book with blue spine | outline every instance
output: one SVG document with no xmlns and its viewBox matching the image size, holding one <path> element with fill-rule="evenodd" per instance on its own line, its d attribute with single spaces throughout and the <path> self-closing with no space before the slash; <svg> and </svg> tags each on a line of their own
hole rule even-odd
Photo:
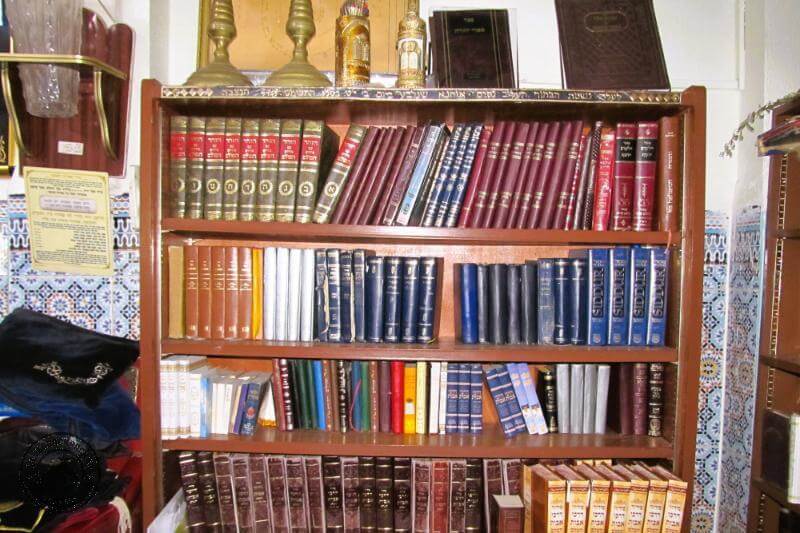
<svg viewBox="0 0 800 533">
<path fill-rule="evenodd" d="M 303 376 L 305 377 L 306 387 L 305 406 L 307 406 L 309 413 L 308 429 L 316 429 L 319 427 L 318 420 L 319 415 L 317 407 L 317 391 L 315 383 L 313 361 L 309 360 L 301 360 Z"/>
<path fill-rule="evenodd" d="M 329 310 L 328 289 L 327 260 L 326 250 L 318 248 L 315 252 L 315 317 L 314 324 L 315 338 L 321 342 L 328 342 L 328 337 Z M 273 302 L 272 307 L 272 314 L 275 315 L 274 294 L 272 298 L 267 295 L 270 285 L 265 282 L 265 301 Z M 265 304 L 265 323 L 269 322 L 270 310 L 270 306 Z M 269 327 L 265 325 L 265 330 L 266 340 L 275 340 L 270 338 L 268 333 Z M 266 266 L 270 257 L 268 254 L 265 259 L 265 278 L 268 267 Z"/>
<path fill-rule="evenodd" d="M 478 341 L 478 316 L 477 277 L 477 265 L 468 263 L 460 265 L 461 305 L 461 339 L 464 344 L 476 344 Z"/>
<path fill-rule="evenodd" d="M 543 411 L 534 383 L 528 364 L 524 363 L 517 363 L 515 364 L 520 375 L 523 387 L 527 398 L 527 402 L 531 411 L 533 420 L 534 432 L 538 434 L 548 434 L 548 426 Z"/>
<path fill-rule="evenodd" d="M 421 284 L 420 275 L 420 258 L 416 257 L 405 257 L 402 261 L 402 289 L 401 330 L 400 340 L 404 343 L 413 343 L 417 342 L 419 321 L 419 314 L 420 308 L 419 304 Z"/>
<path fill-rule="evenodd" d="M 448 363 L 447 382 L 447 389 L 445 419 L 445 429 L 446 433 L 458 433 L 458 414 L 459 384 L 460 374 L 462 363 Z"/>
<path fill-rule="evenodd" d="M 436 152 L 445 127 L 443 124 L 431 124 L 426 131 L 425 136 L 406 191 L 399 208 L 395 223 L 400 226 L 404 226 L 408 225 L 423 192 L 424 182 L 426 177 L 429 173 Z"/>
<path fill-rule="evenodd" d="M 616 247 L 609 250 L 609 277 L 608 318 L 609 324 L 608 345 L 628 345 L 628 316 L 629 302 L 628 287 L 629 283 L 630 247 Z"/>
<path fill-rule="evenodd" d="M 340 311 L 341 333 L 341 341 L 347 343 L 353 342 L 355 339 L 353 287 L 353 252 L 346 250 L 342 250 L 340 254 Z"/>
<path fill-rule="evenodd" d="M 253 435 L 255 431 L 259 407 L 262 398 L 264 394 L 265 385 L 267 378 L 263 376 L 256 376 L 248 385 L 243 414 L 240 427 L 237 433 L 241 435 L 248 436 Z"/>
<path fill-rule="evenodd" d="M 586 310 L 588 318 L 587 344 L 597 346 L 607 345 L 608 341 L 608 307 L 609 277 L 609 250 L 602 248 L 589 249 L 587 255 L 587 263 L 588 271 L 587 276 L 589 283 L 589 302 Z"/>
<path fill-rule="evenodd" d="M 328 249 L 326 253 L 328 284 L 328 341 L 333 342 L 341 342 L 341 315 L 340 258 L 340 250 L 336 249 Z"/>
<path fill-rule="evenodd" d="M 496 408 L 499 422 L 506 438 L 512 437 L 519 432 L 515 424 L 508 404 L 505 389 L 511 386 L 510 383 L 506 385 L 501 381 L 498 375 L 501 370 L 506 371 L 501 365 L 485 365 L 484 368 L 488 389 Z"/>
<path fill-rule="evenodd" d="M 201 392 L 199 401 L 200 413 L 200 429 L 199 438 L 208 438 L 210 431 L 208 423 L 211 417 L 211 410 L 210 408 L 212 396 L 212 377 L 215 372 L 213 368 L 201 373 L 200 384 L 200 388 Z"/>
<path fill-rule="evenodd" d="M 647 333 L 647 345 L 654 346 L 664 346 L 666 329 L 668 289 L 669 250 L 664 247 L 654 247 L 649 249 L 650 253 L 650 269 L 648 278 L 649 286 Z"/>
<path fill-rule="evenodd" d="M 553 263 L 553 294 L 554 310 L 553 343 L 557 345 L 563 345 L 569 343 L 569 334 L 568 330 L 570 311 L 570 289 L 569 262 L 567 259 L 555 259 Z"/>
<path fill-rule="evenodd" d="M 509 375 L 516 398 L 522 413 L 523 418 L 526 430 L 530 435 L 536 433 L 531 409 L 527 399 L 527 393 L 522 383 L 522 379 L 520 374 L 519 369 L 515 363 L 509 363 L 504 365 Z"/>
<path fill-rule="evenodd" d="M 648 280 L 650 256 L 650 249 L 636 246 L 631 249 L 630 283 L 629 298 L 628 345 L 641 346 L 645 345 L 647 340 L 648 298 Z"/>
<path fill-rule="evenodd" d="M 352 276 L 353 282 L 352 295 L 353 307 L 352 311 L 353 329 L 353 334 L 355 342 L 365 342 L 365 289 L 366 267 L 366 252 L 363 250 L 354 250 L 352 253 Z"/>
<path fill-rule="evenodd" d="M 246 402 L 250 384 L 249 377 L 248 380 L 243 383 L 238 383 L 238 391 L 234 388 L 234 398 L 238 401 L 235 412 L 231 434 L 240 434 L 241 426 L 245 410 Z"/>
<path fill-rule="evenodd" d="M 471 390 L 471 379 L 470 364 L 466 363 L 462 363 L 459 368 L 458 379 L 458 402 L 457 406 L 458 412 L 458 433 L 468 433 L 470 426 Z"/>
<path fill-rule="evenodd" d="M 567 331 L 569 343 L 575 345 L 581 345 L 586 344 L 588 318 L 586 312 L 588 306 L 587 267 L 587 259 L 583 258 L 572 258 L 569 262 L 569 295 L 568 318 L 567 322 L 568 326 Z"/>
<path fill-rule="evenodd" d="M 352 414 L 351 423 L 351 428 L 356 431 L 361 431 L 362 423 L 361 404 L 360 399 L 362 383 L 361 366 L 358 361 L 354 361 L 351 365 L 351 388 L 349 409 Z"/>
<path fill-rule="evenodd" d="M 483 388 L 482 377 L 483 372 L 480 364 L 476 363 L 469 364 L 470 370 L 470 419 L 469 432 L 475 434 L 481 433 L 483 426 L 482 422 L 483 416 L 483 412 L 482 408 L 483 402 L 483 397 L 482 392 Z"/>
<path fill-rule="evenodd" d="M 456 154 L 462 141 L 465 130 L 465 124 L 456 124 L 445 149 L 442 161 L 435 176 L 425 209 L 421 225 L 424 227 L 432 227 L 435 223 L 437 213 L 439 204 L 442 200 L 445 188 L 454 165 Z"/>
<path fill-rule="evenodd" d="M 537 277 L 538 281 L 537 288 L 537 300 L 538 306 L 537 313 L 538 335 L 538 344 L 553 344 L 554 334 L 555 310 L 553 286 L 554 259 L 540 259 L 537 263 Z"/>
<path fill-rule="evenodd" d="M 449 227 L 451 208 L 456 211 L 453 215 L 453 226 L 458 215 L 454 202 L 460 202 L 463 197 L 466 182 L 470 173 L 483 125 L 478 123 L 474 123 L 467 126 L 468 131 L 465 132 L 451 172 L 439 205 L 435 223 L 435 227 Z"/>
<path fill-rule="evenodd" d="M 313 366 L 314 386 L 317 416 L 317 429 L 326 430 L 327 426 L 327 422 L 324 402 L 325 396 L 323 376 L 323 363 L 319 360 L 315 360 L 311 362 Z"/>
<path fill-rule="evenodd" d="M 510 417 L 515 429 L 515 434 L 518 433 L 526 432 L 526 427 L 519 401 L 517 397 L 507 368 L 500 364 L 497 375 L 502 387 L 502 390 L 506 397 L 506 404 L 509 408 Z"/>
</svg>

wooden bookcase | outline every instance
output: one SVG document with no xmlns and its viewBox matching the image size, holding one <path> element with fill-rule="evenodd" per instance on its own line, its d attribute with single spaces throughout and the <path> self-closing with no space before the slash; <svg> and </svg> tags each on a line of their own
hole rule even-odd
<svg viewBox="0 0 800 533">
<path fill-rule="evenodd" d="M 681 93 L 532 90 L 440 90 L 220 88 L 163 87 L 152 79 L 142 83 L 141 268 L 142 433 L 144 450 L 144 511 L 147 524 L 164 504 L 164 479 L 176 477 L 163 465 L 174 449 L 298 454 L 444 457 L 605 458 L 658 459 L 670 462 L 675 473 L 691 482 L 694 474 L 695 438 L 699 376 L 703 255 L 705 160 L 705 88 L 693 87 Z M 668 115 L 682 116 L 684 160 L 679 231 L 623 232 L 445 229 L 244 222 L 215 222 L 167 218 L 168 117 L 175 114 L 219 115 L 323 119 L 341 136 L 351 122 L 369 125 L 416 125 L 430 119 L 452 123 L 466 121 L 585 119 L 614 121 L 655 119 Z M 283 432 L 260 429 L 254 437 L 222 436 L 206 439 L 161 440 L 159 413 L 159 359 L 166 354 L 199 354 L 213 357 L 215 365 L 236 369 L 270 369 L 272 357 L 548 363 L 561 362 L 666 362 L 664 436 L 659 438 L 614 435 L 523 435 L 506 441 L 496 423 L 493 407 L 485 409 L 486 425 L 481 435 L 406 435 L 305 431 Z M 443 257 L 443 278 L 438 303 L 438 342 L 431 345 L 333 344 L 206 341 L 166 339 L 167 277 L 165 246 L 189 242 L 197 244 L 281 245 L 301 247 L 360 247 L 386 254 Z M 667 348 L 594 348 L 582 346 L 495 346 L 461 345 L 457 339 L 455 264 L 466 262 L 515 262 L 544 257 L 562 257 L 575 247 L 645 244 L 669 246 L 672 250 Z"/>
<path fill-rule="evenodd" d="M 762 429 L 765 409 L 774 409 L 787 413 L 800 412 L 800 330 L 797 326 L 800 319 L 800 303 L 797 298 L 800 288 L 800 280 L 795 276 L 800 264 L 800 157 L 793 155 L 771 156 L 769 172 L 764 263 L 765 273 L 762 300 L 758 377 L 748 518 L 748 531 L 778 531 L 779 512 L 781 507 L 800 514 L 800 505 L 788 503 L 785 491 L 762 478 L 761 457 L 763 442 Z M 800 100 L 795 100 L 773 111 L 773 127 L 800 113 Z"/>
</svg>

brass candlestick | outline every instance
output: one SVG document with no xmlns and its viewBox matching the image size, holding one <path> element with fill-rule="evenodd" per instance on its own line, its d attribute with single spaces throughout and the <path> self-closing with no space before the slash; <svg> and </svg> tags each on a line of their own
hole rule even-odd
<svg viewBox="0 0 800 533">
<path fill-rule="evenodd" d="M 215 45 L 214 57 L 210 63 L 198 70 L 189 77 L 184 85 L 197 86 L 248 86 L 252 85 L 251 81 L 231 64 L 228 49 L 231 42 L 237 35 L 235 24 L 232 0 L 214 0 L 208 31 L 209 36 Z"/>
<path fill-rule="evenodd" d="M 313 12 L 310 0 L 292 0 L 290 6 L 290 13 L 286 26 L 286 32 L 295 44 L 292 60 L 282 68 L 272 73 L 263 84 L 267 86 L 298 87 L 326 87 L 331 85 L 330 80 L 308 62 L 308 55 L 307 44 L 314 35 L 316 30 L 313 18 Z"/>
</svg>

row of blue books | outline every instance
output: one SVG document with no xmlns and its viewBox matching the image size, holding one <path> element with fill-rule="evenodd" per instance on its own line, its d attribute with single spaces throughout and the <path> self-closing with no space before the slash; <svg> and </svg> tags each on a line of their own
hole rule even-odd
<svg viewBox="0 0 800 533">
<path fill-rule="evenodd" d="M 540 259 L 520 265 L 512 264 L 481 265 L 469 263 L 460 265 L 461 341 L 468 344 L 556 344 L 629 346 L 664 346 L 666 333 L 669 266 L 669 250 L 665 247 L 640 246 L 597 248 L 573 250 L 568 258 Z"/>
</svg>

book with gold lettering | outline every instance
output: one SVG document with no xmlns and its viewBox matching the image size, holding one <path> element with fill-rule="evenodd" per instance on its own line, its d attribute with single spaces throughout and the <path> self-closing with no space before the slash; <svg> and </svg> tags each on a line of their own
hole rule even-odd
<svg viewBox="0 0 800 533">
<path fill-rule="evenodd" d="M 202 204 L 203 210 L 203 218 L 210 220 L 218 220 L 222 219 L 223 182 L 225 158 L 225 141 L 226 119 L 222 117 L 211 117 L 206 120 L 203 179 L 204 195 Z"/>
<path fill-rule="evenodd" d="M 256 220 L 263 222 L 270 222 L 275 220 L 275 194 L 278 178 L 278 166 L 280 143 L 281 119 L 261 119 L 259 125 L 259 144 L 258 163 L 257 186 L 255 212 Z"/>
<path fill-rule="evenodd" d="M 260 123 L 258 119 L 244 119 L 242 123 L 242 130 L 240 152 L 240 175 L 238 205 L 238 219 L 244 221 L 255 221 L 255 209 L 258 173 L 259 139 Z"/>
<path fill-rule="evenodd" d="M 308 120 L 304 122 L 300 152 L 300 162 L 296 196 L 294 222 L 310 223 L 319 191 L 321 179 L 327 176 L 330 171 L 338 147 L 339 139 L 337 135 L 321 121 Z"/>
<path fill-rule="evenodd" d="M 281 136 L 279 153 L 278 184 L 276 192 L 276 204 L 275 220 L 279 222 L 293 222 L 295 213 L 295 202 L 300 160 L 301 138 L 303 127 L 303 120 L 287 119 L 282 121 L 281 128 Z"/>
</svg>

